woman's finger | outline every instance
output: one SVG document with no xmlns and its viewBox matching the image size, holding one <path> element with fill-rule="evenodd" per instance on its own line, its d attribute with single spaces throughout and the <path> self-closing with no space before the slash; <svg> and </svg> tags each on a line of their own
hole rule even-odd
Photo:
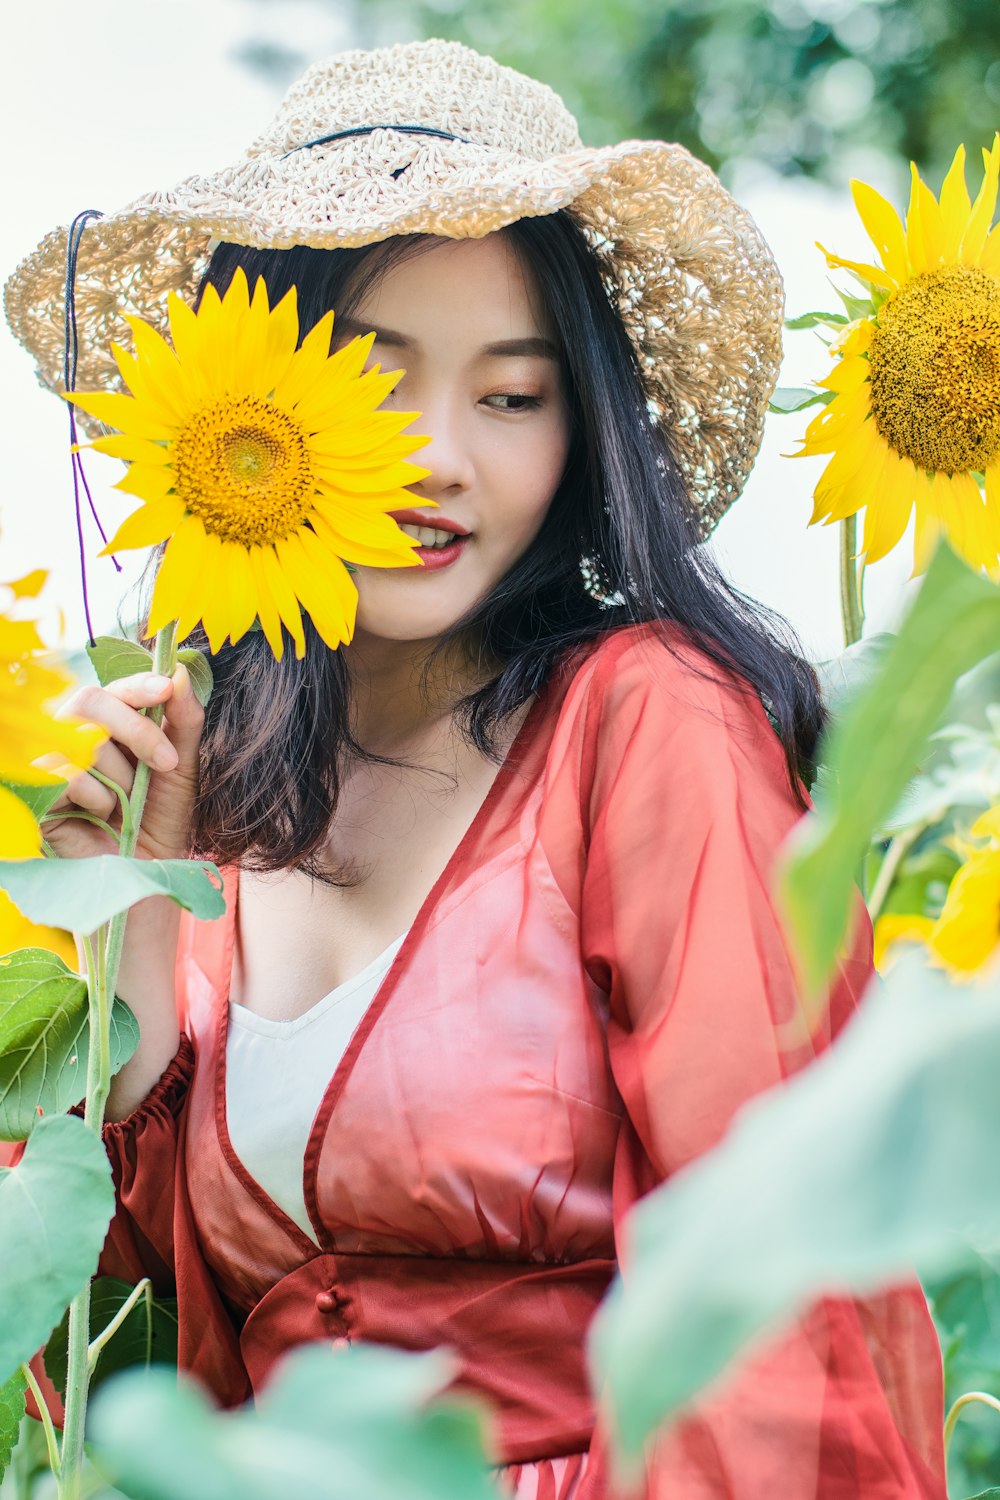
<svg viewBox="0 0 1000 1500">
<path fill-rule="evenodd" d="M 119 800 L 113 789 L 107 787 L 89 771 L 82 772 L 57 754 L 51 753 L 38 758 L 35 764 L 67 780 L 67 786 L 49 808 L 49 813 L 57 814 L 69 805 L 83 806 L 108 820 L 118 811 Z M 131 794 L 135 773 L 135 766 L 122 751 L 109 741 L 102 746 L 94 762 L 94 768 L 110 780 L 116 782 L 127 796 Z"/>
<path fill-rule="evenodd" d="M 98 724 L 107 729 L 112 739 L 156 770 L 169 771 L 176 767 L 178 760 L 177 752 L 162 728 L 136 709 L 150 707 L 168 697 L 172 690 L 171 679 L 145 673 L 145 681 L 124 678 L 107 689 L 89 685 L 79 689 L 67 702 L 65 711 Z"/>
<path fill-rule="evenodd" d="M 171 695 L 167 701 L 164 728 L 169 739 L 178 753 L 178 769 L 196 779 L 199 762 L 199 749 L 205 721 L 205 713 L 193 689 L 189 673 L 183 663 L 178 663 L 171 681 Z"/>
</svg>

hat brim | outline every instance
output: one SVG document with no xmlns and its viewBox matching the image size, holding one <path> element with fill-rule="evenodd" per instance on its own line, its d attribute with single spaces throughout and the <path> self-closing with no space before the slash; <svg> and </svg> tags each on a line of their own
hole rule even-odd
<svg viewBox="0 0 1000 1500">
<path fill-rule="evenodd" d="M 542 161 L 468 142 L 416 139 L 385 128 L 350 144 L 351 172 L 345 173 L 342 144 L 289 153 L 252 155 L 219 174 L 188 178 L 171 191 L 151 193 L 88 226 L 80 243 L 75 294 L 79 349 L 76 388 L 86 390 L 121 388 L 110 343 L 132 343 L 125 315 L 138 315 L 166 332 L 168 293 L 192 300 L 215 242 L 222 240 L 263 248 L 359 246 L 406 233 L 475 239 L 522 219 L 569 209 L 585 229 L 599 258 L 606 285 L 636 349 L 650 405 L 685 479 L 700 533 L 706 535 L 741 492 L 761 441 L 764 417 L 780 364 L 783 293 L 777 266 L 753 219 L 735 203 L 709 168 L 676 144 L 639 141 L 562 153 Z M 34 356 L 42 385 L 63 391 L 66 227 L 52 231 L 12 274 L 5 288 L 5 311 L 14 334 Z"/>
</svg>

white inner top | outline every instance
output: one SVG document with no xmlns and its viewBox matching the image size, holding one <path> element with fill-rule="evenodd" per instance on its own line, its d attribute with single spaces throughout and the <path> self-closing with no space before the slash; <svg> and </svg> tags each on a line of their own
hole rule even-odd
<svg viewBox="0 0 1000 1500">
<path fill-rule="evenodd" d="M 404 940 L 404 932 L 355 977 L 336 987 L 300 1016 L 287 1022 L 263 1018 L 230 1000 L 226 1060 L 226 1108 L 228 1128 L 233 1150 L 253 1179 L 315 1243 L 315 1234 L 306 1210 L 303 1192 L 304 1154 L 315 1115 L 335 1071 Z"/>
</svg>

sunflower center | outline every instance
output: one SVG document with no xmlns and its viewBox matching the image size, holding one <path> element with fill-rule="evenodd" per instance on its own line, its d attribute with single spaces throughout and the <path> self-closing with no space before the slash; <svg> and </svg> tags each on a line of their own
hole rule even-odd
<svg viewBox="0 0 1000 1500">
<path fill-rule="evenodd" d="M 176 492 L 210 532 L 248 547 L 276 541 L 296 531 L 312 507 L 312 475 L 303 431 L 286 412 L 257 396 L 226 397 L 197 411 L 177 439 L 174 458 Z"/>
<path fill-rule="evenodd" d="M 980 269 L 958 265 L 920 275 L 894 292 L 880 310 L 870 350 L 872 416 L 881 435 L 899 453 L 927 471 L 983 470 L 1000 452 L 1000 281 Z"/>
</svg>

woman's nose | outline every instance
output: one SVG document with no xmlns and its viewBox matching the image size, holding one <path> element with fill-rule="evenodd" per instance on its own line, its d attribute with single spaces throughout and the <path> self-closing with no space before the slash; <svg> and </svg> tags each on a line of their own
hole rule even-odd
<svg viewBox="0 0 1000 1500">
<path fill-rule="evenodd" d="M 462 491 L 470 488 L 474 475 L 474 467 L 466 436 L 456 413 L 447 411 L 440 407 L 432 408 L 424 404 L 420 416 L 412 425 L 414 431 L 425 435 L 431 440 L 413 456 L 414 462 L 431 471 L 426 477 L 410 487 L 412 491 L 428 498 L 438 498 L 440 494 Z"/>
</svg>

